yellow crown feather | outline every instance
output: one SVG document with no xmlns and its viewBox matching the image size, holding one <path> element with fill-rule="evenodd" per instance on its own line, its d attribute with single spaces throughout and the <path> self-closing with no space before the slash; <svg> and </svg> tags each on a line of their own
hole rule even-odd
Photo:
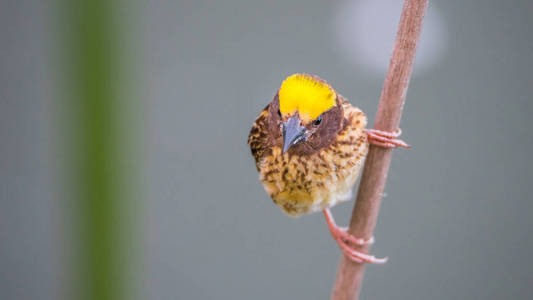
<svg viewBox="0 0 533 300">
<path fill-rule="evenodd" d="M 299 74 L 297 73 L 290 76 L 285 79 L 280 87 L 279 94 L 280 112 L 284 114 L 291 114 L 297 111 L 301 119 L 305 122 L 309 122 L 317 118 L 323 113 L 336 105 L 336 95 L 334 90 L 324 81 L 306 74 Z"/>
</svg>

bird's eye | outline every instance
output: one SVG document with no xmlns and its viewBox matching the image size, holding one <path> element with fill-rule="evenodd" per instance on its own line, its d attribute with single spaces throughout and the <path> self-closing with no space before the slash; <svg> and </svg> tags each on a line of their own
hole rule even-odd
<svg viewBox="0 0 533 300">
<path fill-rule="evenodd" d="M 281 118 L 281 113 L 279 108 L 277 112 L 277 113 L 280 118 Z"/>
<path fill-rule="evenodd" d="M 322 115 L 320 115 L 315 121 L 314 119 L 313 125 L 316 126 L 320 125 L 322 120 Z"/>
</svg>

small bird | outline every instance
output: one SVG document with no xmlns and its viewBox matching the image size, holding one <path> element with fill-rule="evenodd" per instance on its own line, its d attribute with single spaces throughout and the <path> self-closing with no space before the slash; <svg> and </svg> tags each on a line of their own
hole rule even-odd
<svg viewBox="0 0 533 300">
<path fill-rule="evenodd" d="M 398 138 L 400 131 L 392 133 L 373 129 L 365 129 L 367 122 L 366 115 L 358 108 L 353 106 L 325 81 L 317 76 L 297 73 L 286 78 L 272 100 L 263 110 L 256 119 L 249 134 L 248 141 L 259 174 L 259 178 L 270 197 L 286 214 L 293 216 L 322 211 L 331 234 L 345 255 L 353 261 L 361 263 L 385 263 L 388 258 L 378 258 L 353 249 L 358 246 L 373 243 L 373 237 L 359 238 L 351 236 L 346 229 L 336 225 L 329 208 L 352 197 L 352 190 L 369 149 L 369 143 L 388 148 L 397 147 L 410 147 Z"/>
</svg>

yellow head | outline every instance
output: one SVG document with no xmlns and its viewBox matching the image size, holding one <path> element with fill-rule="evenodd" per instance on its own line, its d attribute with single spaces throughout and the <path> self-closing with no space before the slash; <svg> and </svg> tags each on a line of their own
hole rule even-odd
<svg viewBox="0 0 533 300">
<path fill-rule="evenodd" d="M 297 73 L 290 76 L 285 79 L 282 84 L 279 91 L 279 96 L 280 112 L 284 115 L 290 115 L 297 112 L 300 118 L 303 122 L 308 123 L 316 119 L 323 113 L 336 105 L 336 93 L 326 82 L 307 74 L 299 74 Z"/>
</svg>

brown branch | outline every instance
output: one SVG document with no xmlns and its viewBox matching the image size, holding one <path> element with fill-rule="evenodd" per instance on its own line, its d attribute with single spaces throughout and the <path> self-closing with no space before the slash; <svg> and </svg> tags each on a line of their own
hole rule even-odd
<svg viewBox="0 0 533 300">
<path fill-rule="evenodd" d="M 389 131 L 394 131 L 398 128 L 411 74 L 416 48 L 418 42 L 427 5 L 427 0 L 405 0 L 395 41 L 392 55 L 381 95 L 375 121 L 374 128 Z M 391 160 L 392 150 L 371 146 L 366 161 L 350 223 L 349 231 L 353 236 L 370 238 L 374 230 Z M 331 298 L 336 300 L 357 299 L 360 291 L 365 268 L 364 264 L 354 263 L 343 255 L 339 265 L 336 282 Z M 368 252 L 369 247 L 363 247 L 361 251 Z"/>
</svg>

